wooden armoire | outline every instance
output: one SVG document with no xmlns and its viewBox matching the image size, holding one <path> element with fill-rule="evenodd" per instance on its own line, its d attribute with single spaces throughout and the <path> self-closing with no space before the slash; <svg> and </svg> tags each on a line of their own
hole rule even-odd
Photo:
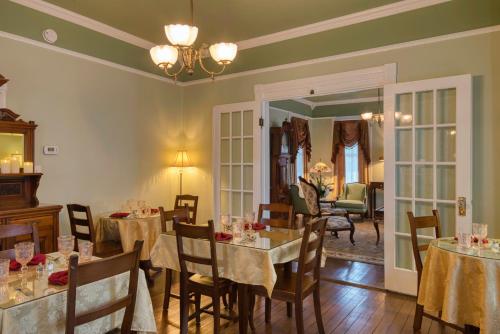
<svg viewBox="0 0 500 334">
<path fill-rule="evenodd" d="M 290 121 L 285 120 L 280 127 L 270 127 L 270 153 L 271 157 L 270 176 L 270 197 L 271 203 L 290 203 L 289 194 L 290 185 L 293 184 L 296 177 L 294 158 L 292 154 L 291 144 L 292 128 Z"/>
</svg>

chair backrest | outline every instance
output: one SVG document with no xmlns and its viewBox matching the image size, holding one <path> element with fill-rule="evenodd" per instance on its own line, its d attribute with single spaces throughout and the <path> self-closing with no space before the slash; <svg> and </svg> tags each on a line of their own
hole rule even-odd
<svg viewBox="0 0 500 334">
<path fill-rule="evenodd" d="M 293 229 L 293 206 L 287 204 L 281 203 L 272 203 L 268 204 L 260 204 L 258 214 L 258 222 L 264 224 L 268 225 L 272 227 L 285 228 Z M 262 218 L 265 211 L 269 212 L 269 218 Z"/>
<path fill-rule="evenodd" d="M 437 210 L 433 210 L 433 216 L 425 216 L 415 217 L 411 211 L 408 211 L 407 213 L 410 225 L 411 240 L 412 244 L 414 258 L 416 266 L 418 277 L 418 283 L 420 283 L 420 279 L 422 272 L 423 266 L 421 257 L 420 252 L 428 250 L 428 244 L 420 245 L 418 243 L 417 233 L 417 229 L 428 228 L 434 228 L 435 232 L 436 238 L 440 238 L 441 235 L 440 230 L 440 224 L 439 213 Z"/>
<path fill-rule="evenodd" d="M 295 214 L 302 214 L 309 215 L 309 212 L 304 198 L 300 197 L 300 190 L 298 185 L 294 184 L 290 185 L 290 191 L 289 193 L 291 201 L 290 202 L 292 203 Z"/>
<path fill-rule="evenodd" d="M 306 222 L 298 260 L 296 291 L 302 291 L 301 287 L 302 285 L 304 276 L 312 271 L 314 280 L 320 280 L 320 269 L 324 237 L 327 218 L 316 218 L 307 223 Z M 315 238 L 311 235 L 315 234 Z"/>
<path fill-rule="evenodd" d="M 355 182 L 357 183 L 348 183 L 344 185 L 343 190 L 340 196 L 339 195 L 339 200 L 357 200 L 365 202 L 367 197 L 367 185 L 363 183 L 359 183 Z"/>
<path fill-rule="evenodd" d="M 216 246 L 214 226 L 213 221 L 209 220 L 207 225 L 196 225 L 181 223 L 177 217 L 174 217 L 174 230 L 176 234 L 177 246 L 179 261 L 181 269 L 181 279 L 186 280 L 188 279 L 189 273 L 187 267 L 187 262 L 203 265 L 211 266 L 212 272 L 212 277 L 214 284 L 217 284 L 219 279 L 216 252 Z M 203 257 L 191 254 L 186 254 L 184 248 L 183 239 L 193 239 L 208 240 L 210 247 L 210 257 Z"/>
<path fill-rule="evenodd" d="M 0 240 L 5 249 L 0 252 L 0 258 L 4 258 L 15 259 L 15 255 L 14 244 L 20 241 L 18 237 L 26 237 L 30 236 L 34 244 L 34 250 L 35 254 L 40 253 L 40 244 L 37 223 L 32 223 L 30 224 L 14 224 L 0 225 Z"/>
<path fill-rule="evenodd" d="M 314 217 L 321 217 L 320 201 L 319 203 L 320 195 L 318 189 L 314 185 L 303 178 L 299 176 L 299 181 L 301 185 L 304 196 L 305 201 L 310 215 Z"/>
<path fill-rule="evenodd" d="M 125 312 L 121 328 L 121 333 L 130 333 L 134 311 L 137 291 L 140 255 L 144 241 L 136 240 L 133 251 L 107 258 L 78 265 L 78 255 L 71 255 L 69 263 L 69 282 L 67 294 L 66 334 L 73 334 L 77 326 L 87 323 L 113 313 L 121 309 L 125 308 Z M 77 287 L 85 285 L 126 272 L 130 272 L 128 294 L 127 295 L 106 304 L 76 315 Z"/>
<path fill-rule="evenodd" d="M 165 211 L 163 207 L 159 207 L 160 218 L 161 224 L 161 229 L 163 233 L 168 231 L 167 230 L 167 222 L 173 222 L 174 217 L 178 217 L 180 222 L 182 222 L 190 224 L 192 223 L 190 217 L 188 204 L 186 202 L 186 204 L 183 208 L 166 211 Z"/>
<path fill-rule="evenodd" d="M 89 206 L 86 206 L 78 204 L 67 204 L 67 208 L 68 212 L 71 230 L 71 234 L 75 237 L 76 240 L 87 240 L 93 242 L 95 245 L 95 233 L 91 211 Z M 78 250 L 78 242 L 75 242 L 75 250 Z M 82 217 L 77 217 L 75 213 L 79 214 Z"/>
<path fill-rule="evenodd" d="M 174 205 L 174 209 L 181 209 L 186 205 L 184 204 L 188 204 L 190 214 L 192 215 L 190 217 L 192 224 L 196 224 L 197 209 L 198 203 L 198 196 L 190 195 L 176 195 L 175 203 Z"/>
</svg>

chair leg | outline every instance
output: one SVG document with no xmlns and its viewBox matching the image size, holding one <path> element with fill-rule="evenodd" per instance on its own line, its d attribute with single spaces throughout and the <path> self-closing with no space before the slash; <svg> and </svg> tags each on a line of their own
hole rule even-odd
<svg viewBox="0 0 500 334">
<path fill-rule="evenodd" d="M 354 227 L 351 227 L 350 232 L 350 240 L 353 246 L 354 245 L 355 245 L 354 237 L 354 233 L 355 231 Z"/>
<path fill-rule="evenodd" d="M 376 245 L 378 245 L 380 240 L 380 234 L 379 229 L 378 222 L 377 222 L 374 220 L 373 224 L 376 231 L 377 236 Z"/>
<path fill-rule="evenodd" d="M 287 302 L 286 304 L 287 312 L 287 316 L 288 318 L 292 318 L 293 314 L 293 304 L 291 302 Z"/>
<path fill-rule="evenodd" d="M 254 314 L 255 298 L 256 300 L 255 295 L 254 293 L 250 293 L 249 308 L 249 324 L 252 331 L 255 331 L 254 320 Z"/>
<path fill-rule="evenodd" d="M 229 307 L 229 304 L 227 300 L 227 294 L 223 294 L 222 297 L 223 304 L 226 309 L 230 308 Z"/>
<path fill-rule="evenodd" d="M 413 329 L 416 331 L 421 329 L 421 327 L 423 316 L 424 310 L 422 305 L 419 305 L 417 302 L 416 306 L 414 318 Z"/>
<path fill-rule="evenodd" d="M 168 310 L 169 306 L 170 296 L 171 292 L 172 276 L 172 270 L 170 269 L 166 269 L 165 274 L 165 286 L 164 295 L 163 308 L 166 312 Z"/>
<path fill-rule="evenodd" d="M 236 302 L 237 296 L 237 286 L 238 285 L 234 284 L 230 287 L 229 294 L 229 311 L 232 311 Z"/>
<path fill-rule="evenodd" d="M 188 298 L 189 298 L 188 293 L 185 286 L 181 282 L 180 304 L 181 311 L 180 314 L 180 333 L 183 334 L 187 334 L 188 332 L 189 311 L 189 307 Z"/>
<path fill-rule="evenodd" d="M 319 334 L 324 334 L 325 332 L 323 324 L 321 312 L 320 295 L 319 285 L 317 285 L 313 292 L 314 309 L 317 323 L 318 329 Z"/>
<path fill-rule="evenodd" d="M 265 298 L 265 321 L 266 323 L 270 323 L 271 321 L 271 299 L 269 298 Z"/>
<path fill-rule="evenodd" d="M 304 334 L 304 330 L 303 313 L 303 303 L 302 299 L 297 299 L 295 302 L 295 308 L 296 326 L 297 334 Z"/>
<path fill-rule="evenodd" d="M 339 236 L 337 231 L 334 231 L 334 235 L 338 240 Z"/>
<path fill-rule="evenodd" d="M 215 293 L 212 300 L 213 306 L 213 315 L 214 329 L 213 334 L 218 334 L 220 331 L 220 306 L 220 297 L 218 293 Z"/>
<path fill-rule="evenodd" d="M 195 306 L 196 322 L 196 326 L 199 327 L 201 323 L 201 314 L 200 309 L 201 299 L 201 295 L 200 293 L 196 293 L 195 296 Z"/>
</svg>

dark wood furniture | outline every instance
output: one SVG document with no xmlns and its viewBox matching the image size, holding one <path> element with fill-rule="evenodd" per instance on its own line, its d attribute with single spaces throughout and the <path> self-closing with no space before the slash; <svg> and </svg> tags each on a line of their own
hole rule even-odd
<svg viewBox="0 0 500 334">
<path fill-rule="evenodd" d="M 280 127 L 270 127 L 270 156 L 271 160 L 270 173 L 270 201 L 273 203 L 289 203 L 289 186 L 294 183 L 296 172 L 295 170 L 294 157 L 292 157 L 291 146 L 292 127 L 290 122 L 285 120 Z"/>
<path fill-rule="evenodd" d="M 374 227 L 377 234 L 376 246 L 380 241 L 380 237 L 379 224 L 384 224 L 384 206 L 377 206 L 377 190 L 384 190 L 384 182 L 372 181 L 368 188 L 369 213 L 371 218 L 372 218 Z"/>
<path fill-rule="evenodd" d="M 181 311 L 180 315 L 181 323 L 180 329 L 182 334 L 188 333 L 189 309 L 189 293 L 195 293 L 195 314 L 197 326 L 200 324 L 200 315 L 202 311 L 206 311 L 206 307 L 202 310 L 200 305 L 201 299 L 201 295 L 208 296 L 212 298 L 213 317 L 214 325 L 213 333 L 220 333 L 220 298 L 225 295 L 231 293 L 232 287 L 231 281 L 225 279 L 219 278 L 216 251 L 215 233 L 213 221 L 208 221 L 208 226 L 200 226 L 182 223 L 174 217 L 174 228 L 176 235 L 177 247 L 181 272 L 181 279 L 180 283 L 181 287 Z M 183 239 L 203 239 L 208 240 L 210 247 L 210 253 L 208 257 L 203 257 L 185 253 Z M 187 262 L 211 267 L 212 276 L 208 277 L 197 274 L 192 275 L 187 269 Z"/>
<path fill-rule="evenodd" d="M 15 253 L 14 246 L 15 242 L 29 240 L 33 241 L 34 245 L 34 251 L 35 255 L 40 253 L 40 244 L 37 225 L 35 222 L 31 224 L 19 225 L 0 225 L 0 239 L 3 245 L 5 245 L 0 252 L 0 258 L 4 258 L 15 259 Z"/>
<path fill-rule="evenodd" d="M 25 173 L 22 167 L 19 174 L 6 174 L 0 173 L 0 225 L 19 224 L 28 224 L 37 223 L 39 232 L 41 252 L 45 253 L 52 252 L 57 250 L 57 237 L 59 234 L 59 213 L 63 207 L 59 205 L 45 205 L 40 204 L 36 194 L 42 175 L 41 173 Z M 14 134 L 18 136 L 22 136 L 23 141 L 18 152 L 10 152 L 10 154 L 18 153 L 22 158 L 24 162 L 31 162 L 35 163 L 34 158 L 35 131 L 38 126 L 32 121 L 27 122 L 19 118 L 19 115 L 11 110 L 4 108 L 0 108 L 0 134 Z M 3 83 L 7 82 L 7 79 L 3 78 Z M 0 147 L 5 144 L 0 141 Z M 0 159 L 7 158 L 0 155 Z"/>
<path fill-rule="evenodd" d="M 259 206 L 258 217 L 257 222 L 273 227 L 284 228 L 294 228 L 294 223 L 293 206 L 283 203 L 272 203 L 268 204 L 260 204 Z M 264 212 L 269 212 L 269 218 L 263 218 Z"/>
<path fill-rule="evenodd" d="M 314 308 L 319 334 L 325 333 L 321 314 L 320 291 L 320 268 L 323 243 L 326 225 L 326 218 L 317 218 L 306 224 L 302 241 L 298 263 L 298 267 L 297 272 L 293 272 L 288 275 L 284 272 L 278 273 L 278 277 L 270 298 L 288 302 L 292 302 L 295 306 L 296 327 L 297 333 L 301 334 L 305 333 L 303 315 L 303 300 L 311 294 L 313 294 Z M 253 322 L 253 310 L 255 302 L 255 294 L 267 298 L 267 290 L 263 287 L 253 285 L 250 289 L 250 327 L 255 330 Z M 317 234 L 315 239 L 310 238 L 312 233 Z M 314 256 L 309 256 L 314 253 Z"/>
<path fill-rule="evenodd" d="M 174 210 L 177 209 L 183 209 L 187 203 L 188 205 L 189 211 L 191 215 L 190 214 L 190 219 L 192 223 L 192 224 L 196 224 L 197 211 L 198 201 L 198 196 L 190 195 L 185 194 L 187 195 L 176 195 L 174 206 Z"/>
<path fill-rule="evenodd" d="M 100 257 L 110 257 L 122 253 L 123 251 L 121 243 L 113 240 L 105 241 L 96 241 L 95 229 L 90 207 L 78 204 L 67 204 L 67 208 L 72 235 L 78 240 L 86 240 L 91 241 L 94 245 L 94 255 Z M 78 251 L 78 242 L 75 242 L 75 250 Z"/>
<path fill-rule="evenodd" d="M 103 317 L 125 308 L 125 312 L 121 327 L 121 333 L 131 333 L 131 328 L 135 306 L 137 291 L 139 268 L 139 260 L 144 241 L 140 240 L 135 242 L 133 251 L 107 258 L 78 265 L 78 255 L 71 255 L 69 262 L 69 284 L 67 294 L 66 329 L 66 334 L 73 334 L 76 327 Z M 128 294 L 125 296 L 101 306 L 76 315 L 76 308 L 77 288 L 94 282 L 126 272 L 130 272 Z"/>
<path fill-rule="evenodd" d="M 417 229 L 430 228 L 434 228 L 436 238 L 440 238 L 441 235 L 440 230 L 440 220 L 438 210 L 433 210 L 433 216 L 425 216 L 415 217 L 411 211 L 407 212 L 407 215 L 409 220 L 411 237 L 412 247 L 417 273 L 418 282 L 417 291 L 417 296 L 419 290 L 423 267 L 422 259 L 420 253 L 427 250 L 429 246 L 428 244 L 418 244 Z M 415 331 L 420 330 L 422 323 L 423 315 L 429 318 L 440 322 L 460 331 L 464 329 L 455 325 L 443 322 L 441 319 L 424 312 L 423 306 L 416 303 L 413 327 Z"/>
</svg>

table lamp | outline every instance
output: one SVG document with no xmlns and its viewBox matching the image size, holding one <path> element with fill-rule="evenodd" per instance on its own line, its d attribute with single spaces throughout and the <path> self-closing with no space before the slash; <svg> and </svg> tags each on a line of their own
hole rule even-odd
<svg viewBox="0 0 500 334">
<path fill-rule="evenodd" d="M 178 194 L 182 195 L 182 182 L 183 168 L 189 167 L 193 167 L 190 161 L 186 150 L 178 150 L 176 156 L 173 166 L 178 168 L 180 179 L 179 186 L 180 184 L 180 193 Z"/>
</svg>

